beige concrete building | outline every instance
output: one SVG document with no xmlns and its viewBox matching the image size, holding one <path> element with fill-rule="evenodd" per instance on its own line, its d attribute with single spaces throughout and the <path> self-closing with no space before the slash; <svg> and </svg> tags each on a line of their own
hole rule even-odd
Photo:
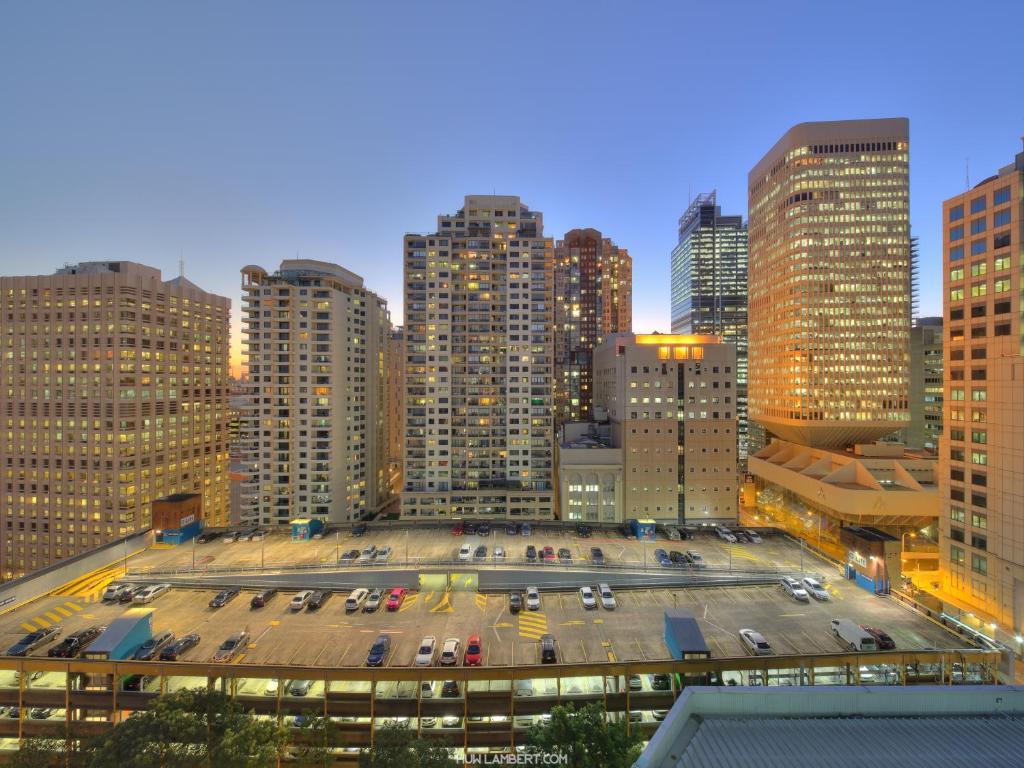
<svg viewBox="0 0 1024 768">
<path fill-rule="evenodd" d="M 632 331 L 632 260 L 626 249 L 617 246 L 596 229 L 571 229 L 555 246 L 555 421 L 585 421 L 592 418 L 592 367 L 593 350 L 608 334 Z"/>
<path fill-rule="evenodd" d="M 243 268 L 243 324 L 249 377 L 256 395 L 256 407 L 244 425 L 256 450 L 259 486 L 250 508 L 242 510 L 242 517 L 268 525 L 282 525 L 294 518 L 316 517 L 330 522 L 357 520 L 381 507 L 390 497 L 386 436 L 385 358 L 390 324 L 386 302 L 364 287 L 361 277 L 335 264 L 311 260 L 285 260 L 273 275 L 256 265 Z"/>
<path fill-rule="evenodd" d="M 735 348 L 714 336 L 654 334 L 612 334 L 594 351 L 595 405 L 607 410 L 614 442 L 621 447 L 623 455 L 624 500 L 621 518 L 652 518 L 660 521 L 705 524 L 735 522 L 738 511 L 736 376 Z"/>
<path fill-rule="evenodd" d="M 0 414 L 4 427 L 0 440 L 2 507 L 0 514 L 0 571 L 6 580 L 151 526 L 152 501 L 174 493 L 200 492 L 210 525 L 226 523 L 228 512 L 229 299 L 206 292 L 182 277 L 165 281 L 157 269 L 130 262 L 114 261 L 70 265 L 49 276 L 0 277 Z"/>
<path fill-rule="evenodd" d="M 402 487 L 402 467 L 405 419 L 405 349 L 404 332 L 401 327 L 394 327 L 388 336 L 387 353 L 386 407 L 387 411 L 387 456 L 389 467 L 389 482 L 394 495 L 400 494 Z"/>
<path fill-rule="evenodd" d="M 1004 627 L 1019 635 L 1024 627 L 1024 327 L 1022 317 L 1024 218 L 1024 151 L 998 173 L 943 204 L 944 259 L 944 396 L 945 430 L 940 442 L 943 508 L 940 544 L 943 590 L 994 618 Z"/>
<path fill-rule="evenodd" d="M 470 195 L 456 214 L 439 216 L 435 233 L 404 236 L 405 287 L 406 399 L 403 517 L 551 518 L 553 514 L 553 242 L 544 236 L 542 213 L 530 210 L 515 196 Z"/>
<path fill-rule="evenodd" d="M 909 222 L 909 124 L 905 118 L 806 123 L 791 128 L 749 173 L 749 415 L 775 437 L 808 446 L 835 447 L 870 442 L 904 427 L 908 421 L 909 335 L 911 324 L 911 276 Z"/>
<path fill-rule="evenodd" d="M 615 446 L 611 426 L 608 422 L 572 422 L 561 425 L 557 447 L 559 517 L 564 520 L 610 523 L 622 521 L 624 508 L 623 453 L 621 446 Z"/>
</svg>

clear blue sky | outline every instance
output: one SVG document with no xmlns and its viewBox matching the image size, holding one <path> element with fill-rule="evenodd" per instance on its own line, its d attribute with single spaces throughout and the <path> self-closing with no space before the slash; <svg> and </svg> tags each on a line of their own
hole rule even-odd
<svg viewBox="0 0 1024 768">
<path fill-rule="evenodd" d="M 716 187 L 726 213 L 746 212 L 746 172 L 789 126 L 800 121 L 906 115 L 911 120 L 912 224 L 923 253 L 922 312 L 937 313 L 941 307 L 939 266 L 940 202 L 964 188 L 967 158 L 973 183 L 1011 161 L 1024 131 L 1024 83 L 1019 52 L 1024 3 L 1005 1 L 966 6 L 961 2 L 561 2 L 178 2 L 4 3 L 0 10 L 0 273 L 49 273 L 63 262 L 115 258 L 148 262 L 173 276 L 182 257 L 188 278 L 237 302 L 241 266 L 252 262 L 270 268 L 295 255 L 338 262 L 362 275 L 401 318 L 401 235 L 433 228 L 437 213 L 458 210 L 464 193 L 513 193 L 545 214 L 546 234 L 558 237 L 571 227 L 596 226 L 632 252 L 635 271 L 634 325 L 641 330 L 669 328 L 669 254 L 688 195 Z"/>
</svg>

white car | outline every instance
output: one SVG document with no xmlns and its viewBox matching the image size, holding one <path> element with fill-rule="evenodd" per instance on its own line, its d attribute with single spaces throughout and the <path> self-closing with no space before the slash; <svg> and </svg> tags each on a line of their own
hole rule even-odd
<svg viewBox="0 0 1024 768">
<path fill-rule="evenodd" d="M 740 629 L 739 632 L 741 639 L 749 651 L 756 656 L 773 654 L 771 647 L 764 637 L 758 632 L 752 629 Z"/>
<path fill-rule="evenodd" d="M 425 636 L 422 640 L 414 662 L 415 666 L 430 666 L 433 662 L 436 646 L 436 638 L 433 636 Z"/>
<path fill-rule="evenodd" d="M 614 595 L 608 584 L 598 584 L 598 593 L 600 597 L 602 605 L 605 609 L 614 610 L 617 605 Z"/>
<path fill-rule="evenodd" d="M 536 587 L 531 586 L 526 588 L 526 609 L 533 611 L 540 610 L 541 602 L 539 591 Z"/>
<path fill-rule="evenodd" d="M 261 530 L 256 530 L 252 535 L 251 540 L 255 542 L 263 540 L 267 536 L 266 532 Z"/>
<path fill-rule="evenodd" d="M 355 588 L 347 598 L 345 604 L 345 608 L 346 612 L 351 613 L 357 611 L 361 605 L 365 602 L 369 594 L 369 590 L 365 588 Z"/>
<path fill-rule="evenodd" d="M 460 549 L 458 555 L 458 560 L 463 562 L 468 561 L 471 559 L 473 552 L 473 547 L 469 544 L 463 544 Z"/>
<path fill-rule="evenodd" d="M 583 607 L 587 610 L 595 609 L 597 605 L 596 599 L 592 588 L 588 586 L 585 586 L 580 588 L 579 592 Z"/>
<path fill-rule="evenodd" d="M 376 552 L 375 558 L 375 562 L 382 563 L 386 563 L 388 560 L 392 552 L 392 547 L 386 546 Z"/>
<path fill-rule="evenodd" d="M 461 644 L 458 638 L 449 638 L 444 641 L 440 657 L 439 663 L 444 666 L 449 666 L 456 665 L 458 661 Z"/>
<path fill-rule="evenodd" d="M 783 577 L 780 583 L 782 588 L 792 597 L 797 601 L 808 602 L 809 598 L 807 591 L 803 588 L 797 580 L 791 577 Z"/>
<path fill-rule="evenodd" d="M 293 612 L 301 611 L 307 604 L 314 593 L 314 590 L 305 590 L 294 595 L 289 604 L 289 609 Z"/>
<path fill-rule="evenodd" d="M 433 698 L 433 683 L 429 681 L 422 681 L 420 691 L 421 698 Z"/>
<path fill-rule="evenodd" d="M 737 539 L 735 535 L 728 529 L 720 526 L 717 530 L 717 534 L 724 540 L 729 543 L 736 543 Z"/>
<path fill-rule="evenodd" d="M 763 543 L 763 541 L 759 534 L 751 530 L 747 530 L 746 533 L 750 539 L 752 543 L 759 544 Z"/>
<path fill-rule="evenodd" d="M 505 556 L 505 550 L 500 546 L 494 548 L 493 556 L 495 560 L 504 560 Z"/>
<path fill-rule="evenodd" d="M 822 584 L 815 579 L 810 577 L 806 577 L 802 579 L 802 584 L 808 594 L 815 599 L 821 601 L 830 601 L 829 594 Z"/>
<path fill-rule="evenodd" d="M 144 588 L 133 596 L 133 603 L 140 604 L 147 604 L 171 590 L 171 584 L 162 584 L 152 585 Z"/>
<path fill-rule="evenodd" d="M 265 695 L 276 696 L 278 692 L 279 688 L 279 681 L 277 678 L 268 680 L 266 686 L 264 690 Z"/>
<path fill-rule="evenodd" d="M 361 551 L 356 563 L 365 564 L 373 562 L 377 551 L 375 545 L 371 545 Z"/>
</svg>

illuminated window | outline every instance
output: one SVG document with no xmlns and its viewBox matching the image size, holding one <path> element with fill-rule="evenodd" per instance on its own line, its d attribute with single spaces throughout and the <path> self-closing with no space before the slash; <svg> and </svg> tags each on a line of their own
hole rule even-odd
<svg viewBox="0 0 1024 768">
<path fill-rule="evenodd" d="M 1010 278 L 1000 278 L 995 281 L 994 286 L 994 292 L 999 293 L 1006 292 L 1010 290 Z"/>
<path fill-rule="evenodd" d="M 950 282 L 956 282 L 964 279 L 964 269 L 961 267 L 950 270 Z"/>
<path fill-rule="evenodd" d="M 987 295 L 987 284 L 983 282 L 979 283 L 972 284 L 971 289 L 971 297 L 981 297 Z"/>
</svg>

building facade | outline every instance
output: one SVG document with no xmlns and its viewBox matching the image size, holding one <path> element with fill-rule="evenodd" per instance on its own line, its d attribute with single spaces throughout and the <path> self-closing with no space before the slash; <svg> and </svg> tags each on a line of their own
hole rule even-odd
<svg viewBox="0 0 1024 768">
<path fill-rule="evenodd" d="M 335 264 L 311 260 L 285 260 L 273 275 L 257 265 L 243 268 L 243 331 L 249 377 L 256 402 L 242 426 L 256 452 L 258 490 L 241 516 L 264 525 L 284 525 L 294 518 L 317 518 L 330 522 L 357 520 L 375 511 L 389 499 L 385 395 L 385 356 L 390 324 L 386 302 L 364 287 L 361 277 Z"/>
<path fill-rule="evenodd" d="M 997 174 L 943 203 L 944 259 L 944 431 L 940 440 L 941 479 L 944 508 L 940 521 L 942 589 L 991 616 L 1018 635 L 1024 627 L 1024 325 L 1022 321 L 1024 210 L 1024 151 Z"/>
<path fill-rule="evenodd" d="M 556 244 L 554 276 L 555 284 L 555 405 L 557 422 L 589 420 L 592 416 L 592 366 L 593 350 L 608 334 L 630 332 L 632 323 L 632 260 L 626 249 L 620 248 L 597 229 L 572 229 Z"/>
<path fill-rule="evenodd" d="M 678 221 L 678 243 L 671 254 L 672 334 L 716 335 L 736 348 L 736 408 L 738 419 L 738 456 L 741 469 L 745 469 L 748 449 L 747 382 L 748 311 L 747 307 L 748 249 L 747 228 L 740 215 L 722 215 L 716 199 L 716 191 L 699 195 L 690 204 Z"/>
<path fill-rule="evenodd" d="M 559 511 L 561 519 L 566 520 L 607 523 L 622 522 L 624 505 L 623 454 L 621 446 L 615 445 L 611 425 L 607 422 L 569 422 L 560 426 L 557 454 Z"/>
<path fill-rule="evenodd" d="M 387 410 L 387 458 L 389 466 L 389 481 L 394 494 L 398 495 L 402 488 L 402 465 L 405 417 L 405 349 L 404 332 L 401 327 L 393 327 L 389 335 L 387 350 L 386 406 Z"/>
<path fill-rule="evenodd" d="M 903 442 L 913 448 L 923 449 L 933 453 L 938 452 L 938 442 L 943 426 L 943 323 L 941 317 L 926 317 L 917 319 L 910 335 L 911 364 L 910 369 L 910 422 L 905 431 Z"/>
<path fill-rule="evenodd" d="M 550 518 L 553 514 L 554 473 L 553 390 L 553 241 L 543 235 L 543 217 L 512 196 L 470 195 L 457 213 L 439 216 L 435 233 L 405 236 L 404 244 L 405 284 L 406 405 L 402 515 L 411 518 Z"/>
<path fill-rule="evenodd" d="M 735 522 L 738 510 L 738 475 L 736 445 L 735 347 L 714 336 L 654 334 L 612 334 L 594 351 L 595 405 L 607 410 L 614 442 L 621 447 L 623 459 L 623 519 L 652 518 L 660 521 L 699 524 Z"/>
<path fill-rule="evenodd" d="M 817 447 L 834 447 L 869 442 L 904 428 L 908 422 L 909 338 L 911 323 L 911 270 L 909 220 L 909 124 L 905 118 L 803 123 L 789 130 L 749 173 L 749 415 L 771 434 L 791 442 Z"/>
<path fill-rule="evenodd" d="M 229 299 L 208 293 L 181 277 L 165 281 L 159 270 L 131 262 L 85 262 L 61 269 L 51 276 L 0 277 L 2 363 L 0 367 L 0 412 L 5 428 L 0 444 L 3 498 L 0 533 L 3 578 L 9 579 L 152 526 L 152 501 L 174 493 L 200 492 L 209 525 L 227 524 L 229 502 L 228 476 Z"/>
</svg>

